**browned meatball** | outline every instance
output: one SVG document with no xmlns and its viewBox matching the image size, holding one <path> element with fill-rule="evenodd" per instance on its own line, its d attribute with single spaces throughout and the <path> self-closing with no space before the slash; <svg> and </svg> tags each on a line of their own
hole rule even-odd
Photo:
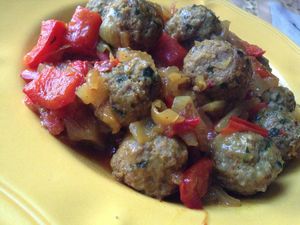
<svg viewBox="0 0 300 225">
<path fill-rule="evenodd" d="M 102 16 L 104 16 L 106 13 L 108 9 L 110 3 L 111 3 L 115 0 L 89 0 L 89 1 L 86 6 L 89 9 L 93 11 L 97 12 Z"/>
<path fill-rule="evenodd" d="M 272 108 L 266 108 L 259 112 L 254 121 L 256 123 L 269 131 L 269 136 L 281 152 L 282 156 L 285 160 L 289 160 L 297 157 L 300 153 L 300 126 L 290 113 L 286 111 L 276 110 Z"/>
<path fill-rule="evenodd" d="M 296 104 L 294 94 L 287 88 L 283 87 L 279 86 L 281 87 L 275 87 L 265 91 L 262 96 L 263 101 L 267 103 L 268 103 L 269 107 L 280 110 L 286 110 L 291 112 L 295 110 Z"/>
<path fill-rule="evenodd" d="M 134 138 L 129 137 L 124 140 L 120 146 L 116 154 L 112 157 L 111 161 L 112 173 L 115 178 L 133 188 L 150 196 L 161 199 L 175 192 L 177 186 L 173 181 L 174 176 L 176 176 L 180 173 L 188 158 L 188 153 L 185 145 L 175 139 L 162 136 L 157 136 L 151 141 L 149 141 L 142 145 L 137 142 Z"/>
<path fill-rule="evenodd" d="M 161 16 L 161 13 L 158 8 L 154 4 L 144 0 L 117 0 L 110 4 L 106 14 L 103 18 L 103 21 L 100 28 L 100 35 L 102 39 L 114 47 L 130 47 L 133 49 L 145 50 L 149 49 L 155 45 L 162 33 L 163 25 L 163 20 Z"/>
<path fill-rule="evenodd" d="M 243 195 L 249 195 L 254 194 L 257 192 L 264 192 L 269 184 L 276 178 L 283 168 L 283 161 L 280 152 L 271 141 L 257 134 L 250 132 L 239 132 L 241 133 L 236 133 L 226 136 L 221 135 L 217 136 L 213 142 L 213 157 L 217 180 L 227 189 Z"/>
<path fill-rule="evenodd" d="M 192 78 L 194 87 L 194 90 L 198 91 L 197 80 L 199 77 L 203 77 L 208 85 L 204 92 L 209 98 L 220 100 L 238 100 L 244 97 L 248 88 L 248 85 L 251 79 L 251 69 L 248 60 L 244 55 L 243 52 L 236 48 L 226 41 L 216 40 L 206 40 L 199 43 L 197 43 L 188 53 L 184 60 L 184 71 L 186 75 Z"/>
<path fill-rule="evenodd" d="M 200 5 L 190 5 L 192 6 L 187 6 L 180 9 L 176 12 L 174 14 L 169 20 L 166 24 L 165 29 L 169 35 L 176 39 L 180 41 L 192 41 L 196 40 L 200 41 L 205 39 L 209 39 L 213 34 L 218 34 L 221 30 L 220 22 L 213 12 L 209 9 L 204 6 Z"/>
<path fill-rule="evenodd" d="M 160 83 L 161 85 L 160 78 L 155 68 L 153 68 L 153 62 L 137 57 L 135 57 L 126 62 L 122 62 L 109 73 L 104 74 L 109 92 L 109 103 L 118 120 L 122 126 L 126 126 L 135 121 L 146 116 L 150 113 L 151 101 L 155 99 L 159 93 Z"/>
</svg>

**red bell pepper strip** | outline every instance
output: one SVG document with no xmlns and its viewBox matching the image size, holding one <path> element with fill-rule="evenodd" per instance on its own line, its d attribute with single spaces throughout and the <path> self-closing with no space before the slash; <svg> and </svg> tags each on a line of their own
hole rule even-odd
<svg viewBox="0 0 300 225">
<path fill-rule="evenodd" d="M 155 48 L 151 51 L 151 55 L 152 55 L 154 60 L 157 65 L 163 67 L 172 66 L 176 66 L 180 68 L 182 68 L 183 64 L 183 60 L 187 53 L 187 50 L 178 43 L 177 40 L 171 37 L 167 34 L 163 33 L 158 42 Z"/>
<path fill-rule="evenodd" d="M 182 179 L 179 186 L 180 194 L 180 199 L 183 203 L 183 204 L 189 208 L 196 209 L 201 209 L 202 207 L 202 198 L 207 192 L 209 184 L 209 180 L 212 170 L 213 163 L 212 162 L 209 158 L 202 158 L 183 173 L 182 178 Z"/>
<path fill-rule="evenodd" d="M 257 59 L 253 58 L 251 61 L 252 63 L 252 67 L 255 73 L 261 77 L 262 78 L 266 78 L 272 76 L 273 76 L 272 73 L 267 70 Z"/>
<path fill-rule="evenodd" d="M 75 92 L 76 88 L 84 82 L 84 74 L 78 72 L 74 70 L 67 68 L 62 69 L 58 67 L 52 66 L 47 66 L 40 72 L 38 77 L 29 83 L 24 86 L 23 92 L 31 99 L 33 103 L 45 108 L 50 109 L 58 109 L 66 105 L 67 105 L 75 100 Z"/>
<path fill-rule="evenodd" d="M 261 57 L 265 52 L 265 51 L 256 45 L 248 43 L 249 42 L 243 41 L 241 42 L 243 43 L 241 43 L 245 51 L 248 56 Z"/>
<path fill-rule="evenodd" d="M 262 135 L 263 137 L 267 137 L 268 135 L 268 131 L 265 129 L 259 126 L 248 121 L 235 116 L 232 116 L 229 120 L 227 125 L 221 132 L 222 135 L 229 135 L 236 132 L 242 132 L 249 131 Z"/>
<path fill-rule="evenodd" d="M 73 61 L 68 64 L 68 66 L 72 69 L 73 69 L 78 72 L 85 76 L 87 74 L 89 70 L 91 65 L 90 65 L 88 61 L 87 61 L 75 60 L 77 61 Z"/>
<path fill-rule="evenodd" d="M 89 9 L 78 6 L 75 12 L 72 17 L 71 21 L 68 23 L 66 36 L 67 44 L 71 46 L 71 50 L 70 48 L 69 51 L 79 54 L 92 55 L 96 55 L 96 47 L 99 37 L 99 28 L 102 22 L 100 15 L 96 12 L 90 11 Z"/>
<path fill-rule="evenodd" d="M 196 118 L 186 119 L 182 122 L 180 123 L 176 123 L 173 125 L 173 129 L 176 134 L 185 133 L 189 132 L 196 128 L 196 127 L 200 122 L 200 118 L 198 117 Z"/>
<path fill-rule="evenodd" d="M 173 124 L 167 127 L 166 127 L 165 131 L 165 135 L 169 137 L 172 137 L 179 134 L 183 134 L 186 133 L 191 132 L 198 126 L 200 122 L 201 121 L 199 117 L 195 117 L 197 118 L 192 118 L 186 119 L 182 122 Z"/>
<path fill-rule="evenodd" d="M 38 41 L 35 47 L 29 52 L 24 56 L 24 64 L 28 67 L 34 69 L 40 64 L 38 63 L 46 62 L 51 59 L 57 50 L 64 45 L 65 35 L 66 31 L 66 27 L 64 23 L 60 21 L 54 20 L 48 20 L 42 22 L 41 31 Z"/>
</svg>

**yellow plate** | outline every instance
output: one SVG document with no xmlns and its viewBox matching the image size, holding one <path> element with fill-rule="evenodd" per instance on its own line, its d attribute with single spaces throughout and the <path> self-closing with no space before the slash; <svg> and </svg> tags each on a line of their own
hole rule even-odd
<svg viewBox="0 0 300 225">
<path fill-rule="evenodd" d="M 99 165 L 98 158 L 81 154 L 69 148 L 50 135 L 47 131 L 40 126 L 39 119 L 22 104 L 23 95 L 21 91 L 23 83 L 18 75 L 21 68 L 21 59 L 23 54 L 33 44 L 37 37 L 40 21 L 49 18 L 69 18 L 77 2 L 73 0 L 56 0 L 48 1 L 28 0 L 24 1 L 12 0 L 0 0 L 1 7 L 0 22 L 0 127 L 0 225 L 20 224 L 25 225 L 47 224 L 72 225 L 112 225 L 116 224 L 129 225 L 155 225 L 159 224 L 168 225 L 199 225 L 205 222 L 206 212 L 188 209 L 178 204 L 163 202 L 142 195 L 113 180 L 108 171 Z M 210 206 L 206 208 L 208 215 L 207 221 L 209 225 L 293 225 L 300 224 L 300 187 L 300 169 L 296 160 L 289 166 L 285 172 L 270 188 L 267 193 L 252 198 L 244 199 L 242 207 L 236 208 L 228 208 L 220 206 Z M 290 87 L 294 92 L 299 103 L 300 99 L 300 49 L 283 35 L 264 22 L 238 9 L 225 1 L 191 1 L 178 1 L 177 7 L 193 3 L 203 3 L 214 10 L 221 19 L 231 20 L 231 29 L 249 42 L 258 44 L 267 50 L 267 56 L 278 73 L 282 74 Z M 157 1 L 166 5 L 172 2 L 167 0 Z"/>
</svg>

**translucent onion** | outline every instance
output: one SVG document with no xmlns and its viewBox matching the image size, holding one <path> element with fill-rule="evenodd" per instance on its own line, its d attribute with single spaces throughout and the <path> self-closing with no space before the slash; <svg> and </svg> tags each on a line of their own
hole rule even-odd
<svg viewBox="0 0 300 225">
<path fill-rule="evenodd" d="M 196 135 L 192 132 L 187 133 L 181 134 L 179 135 L 182 140 L 186 143 L 186 145 L 195 147 L 198 146 L 198 143 Z"/>
<path fill-rule="evenodd" d="M 245 108 L 240 105 L 239 105 L 232 110 L 225 116 L 219 121 L 215 127 L 215 131 L 220 132 L 226 127 L 231 116 L 238 116 L 242 114 L 244 110 L 244 109 Z"/>
<path fill-rule="evenodd" d="M 172 110 L 173 110 L 181 115 L 187 114 L 186 113 L 186 112 L 188 105 L 193 105 L 193 100 L 191 96 L 178 96 L 174 98 L 172 106 Z"/>
<path fill-rule="evenodd" d="M 267 77 L 263 79 L 267 84 L 269 88 L 278 87 L 279 83 L 279 78 L 274 75 Z"/>
<path fill-rule="evenodd" d="M 197 110 L 194 105 L 193 100 L 191 96 L 176 96 L 173 102 L 172 109 L 180 115 L 185 117 L 186 118 L 194 118 L 199 117 L 201 121 L 200 122 L 196 127 L 194 130 L 194 134 L 197 140 L 198 144 L 197 146 L 203 151 L 207 151 L 209 148 L 209 142 L 208 138 L 211 133 L 213 129 L 213 125 L 210 119 L 206 116 L 204 112 L 200 109 Z M 190 146 L 195 146 L 196 142 L 193 137 L 189 137 L 192 139 L 186 140 L 192 145 Z"/>
<path fill-rule="evenodd" d="M 109 45 L 104 42 L 101 40 L 97 45 L 97 51 L 102 52 L 106 52 L 107 51 L 111 53 L 112 51 Z"/>
<path fill-rule="evenodd" d="M 158 134 L 162 132 L 162 129 L 154 124 L 150 119 L 146 119 L 140 121 L 134 122 L 129 125 L 129 130 L 135 139 L 139 144 L 143 144 L 155 138 Z"/>
<path fill-rule="evenodd" d="M 197 76 L 195 79 L 195 84 L 197 88 L 197 91 L 201 91 L 200 92 L 206 89 L 207 88 L 207 84 L 204 78 L 204 76 Z"/>
<path fill-rule="evenodd" d="M 216 203 L 221 205 L 233 207 L 237 207 L 241 206 L 241 201 L 227 194 L 220 186 L 214 185 L 210 187 L 207 194 L 205 195 L 204 200 L 205 202 L 210 203 Z"/>
<path fill-rule="evenodd" d="M 86 82 L 79 87 L 78 87 L 76 91 L 76 95 L 81 99 L 84 104 L 91 104 L 96 108 L 102 104 L 107 100 L 108 96 L 108 90 L 106 86 L 104 78 L 100 76 L 98 71 L 96 70 L 90 70 L 86 78 Z"/>
<path fill-rule="evenodd" d="M 167 109 L 166 105 L 160 100 L 156 100 L 152 103 L 151 110 L 151 116 L 156 125 L 166 126 L 172 124 L 173 124 L 176 122 L 180 122 L 184 120 L 184 118 L 174 111 L 170 109 Z"/>
<path fill-rule="evenodd" d="M 208 103 L 201 107 L 204 112 L 209 113 L 217 113 L 224 110 L 225 106 L 226 106 L 226 102 L 223 100 L 219 100 L 215 101 Z"/>
<path fill-rule="evenodd" d="M 164 6 L 160 6 L 161 8 L 162 13 L 162 17 L 164 21 L 165 22 L 166 22 L 170 19 L 172 15 L 170 9 Z"/>
<path fill-rule="evenodd" d="M 113 134 L 120 132 L 121 126 L 119 122 L 115 116 L 110 106 L 111 105 L 106 104 L 106 105 L 100 107 L 96 109 L 95 114 L 96 117 L 102 121 L 111 128 Z"/>
<path fill-rule="evenodd" d="M 104 142 L 103 137 L 99 131 L 99 127 L 96 120 L 94 118 L 90 117 L 86 117 L 86 118 L 78 120 L 73 119 L 69 118 L 65 119 L 64 122 L 67 132 L 67 134 L 70 140 L 75 141 L 88 141 L 93 143 L 99 146 L 104 146 Z"/>
<path fill-rule="evenodd" d="M 227 40 L 229 36 L 230 21 L 226 20 L 222 21 L 221 20 L 221 24 L 222 30 L 220 36 L 220 38 L 221 36 L 223 40 Z"/>
<path fill-rule="evenodd" d="M 172 96 L 176 96 L 181 95 L 181 92 L 180 87 L 183 85 L 188 83 L 189 82 L 189 78 L 182 73 L 177 67 L 173 66 L 171 67 L 164 68 L 159 70 L 159 74 L 162 80 L 163 86 L 163 92 L 165 97 Z"/>
<path fill-rule="evenodd" d="M 275 76 L 271 76 L 266 78 L 262 78 L 258 75 L 254 73 L 253 74 L 252 85 L 252 89 L 257 96 L 261 96 L 263 92 L 273 87 L 277 87 L 279 83 L 279 79 Z"/>
</svg>

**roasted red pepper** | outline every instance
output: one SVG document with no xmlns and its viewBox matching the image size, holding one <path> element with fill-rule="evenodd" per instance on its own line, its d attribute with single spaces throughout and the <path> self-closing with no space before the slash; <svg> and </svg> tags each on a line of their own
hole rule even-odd
<svg viewBox="0 0 300 225">
<path fill-rule="evenodd" d="M 66 27 L 64 23 L 60 21 L 54 20 L 48 20 L 42 22 L 41 32 L 37 43 L 35 47 L 29 52 L 25 55 L 24 60 L 24 64 L 28 67 L 34 69 L 39 65 L 39 63 L 50 61 L 55 58 L 54 55 L 58 50 L 60 48 L 64 45 L 66 29 Z"/>
<path fill-rule="evenodd" d="M 79 54 L 90 55 L 96 55 L 96 47 L 99 37 L 99 28 L 102 21 L 100 15 L 96 12 L 90 11 L 89 9 L 78 6 L 70 22 L 68 23 L 66 36 L 67 44 L 71 46 L 71 50 L 70 48 L 69 51 Z"/>
<path fill-rule="evenodd" d="M 229 120 L 227 125 L 221 132 L 222 135 L 229 135 L 236 132 L 242 132 L 249 131 L 262 135 L 263 137 L 267 137 L 268 135 L 268 131 L 265 129 L 259 126 L 248 121 L 235 116 L 232 116 Z"/>
<path fill-rule="evenodd" d="M 212 162 L 209 158 L 205 158 L 201 159 L 184 172 L 182 176 L 181 182 L 179 186 L 180 194 L 180 199 L 183 203 L 183 204 L 189 208 L 196 209 L 201 209 L 202 207 L 202 198 L 207 192 L 209 184 L 209 181 L 212 170 L 213 163 Z"/>
<path fill-rule="evenodd" d="M 33 103 L 48 109 L 58 109 L 66 105 L 67 105 L 75 100 L 75 92 L 76 88 L 84 82 L 84 74 L 67 66 L 67 67 L 63 69 L 58 67 L 52 66 L 45 66 L 40 73 L 38 77 L 29 83 L 25 85 L 23 90 L 26 95 L 31 99 Z"/>
<path fill-rule="evenodd" d="M 252 67 L 254 72 L 262 78 L 268 78 L 266 77 L 275 76 L 265 68 L 264 65 L 261 64 L 257 59 L 253 58 L 252 60 L 251 58 Z"/>
<path fill-rule="evenodd" d="M 176 123 L 173 125 L 173 129 L 176 134 L 185 133 L 189 132 L 196 128 L 196 127 L 200 122 L 200 118 L 198 117 L 196 118 L 186 119 L 182 122 L 180 123 Z"/>
<path fill-rule="evenodd" d="M 111 60 L 99 61 L 95 62 L 94 67 L 94 68 L 100 72 L 106 72 L 111 71 L 113 67 L 115 67 L 120 63 L 118 59 L 115 59 Z"/>
<path fill-rule="evenodd" d="M 201 120 L 200 119 L 199 117 L 195 117 L 197 118 L 192 118 L 186 119 L 182 122 L 173 124 L 173 125 L 168 126 L 165 130 L 165 132 L 166 136 L 171 137 L 172 137 L 178 134 L 182 134 L 186 133 L 191 132 L 199 125 Z"/>
<path fill-rule="evenodd" d="M 48 129 L 49 132 L 53 135 L 59 135 L 64 129 L 64 125 L 62 113 L 58 110 L 53 110 L 41 109 L 40 111 L 40 115 L 41 123 L 44 127 Z"/>
<path fill-rule="evenodd" d="M 156 49 L 153 49 L 151 53 L 157 65 L 163 67 L 172 66 L 176 66 L 180 68 L 182 68 L 183 64 L 183 60 L 187 53 L 187 50 L 178 43 L 177 40 L 171 37 L 167 34 L 163 33 L 158 42 L 155 48 Z"/>
<path fill-rule="evenodd" d="M 75 60 L 77 61 L 73 61 L 68 64 L 68 67 L 75 70 L 76 71 L 82 74 L 82 75 L 86 75 L 88 73 L 90 66 L 91 66 L 89 62 L 87 61 Z"/>
<path fill-rule="evenodd" d="M 243 41 L 242 40 L 242 44 L 245 51 L 248 56 L 261 57 L 265 52 L 265 51 L 256 45 L 248 43 L 249 42 Z"/>
</svg>

